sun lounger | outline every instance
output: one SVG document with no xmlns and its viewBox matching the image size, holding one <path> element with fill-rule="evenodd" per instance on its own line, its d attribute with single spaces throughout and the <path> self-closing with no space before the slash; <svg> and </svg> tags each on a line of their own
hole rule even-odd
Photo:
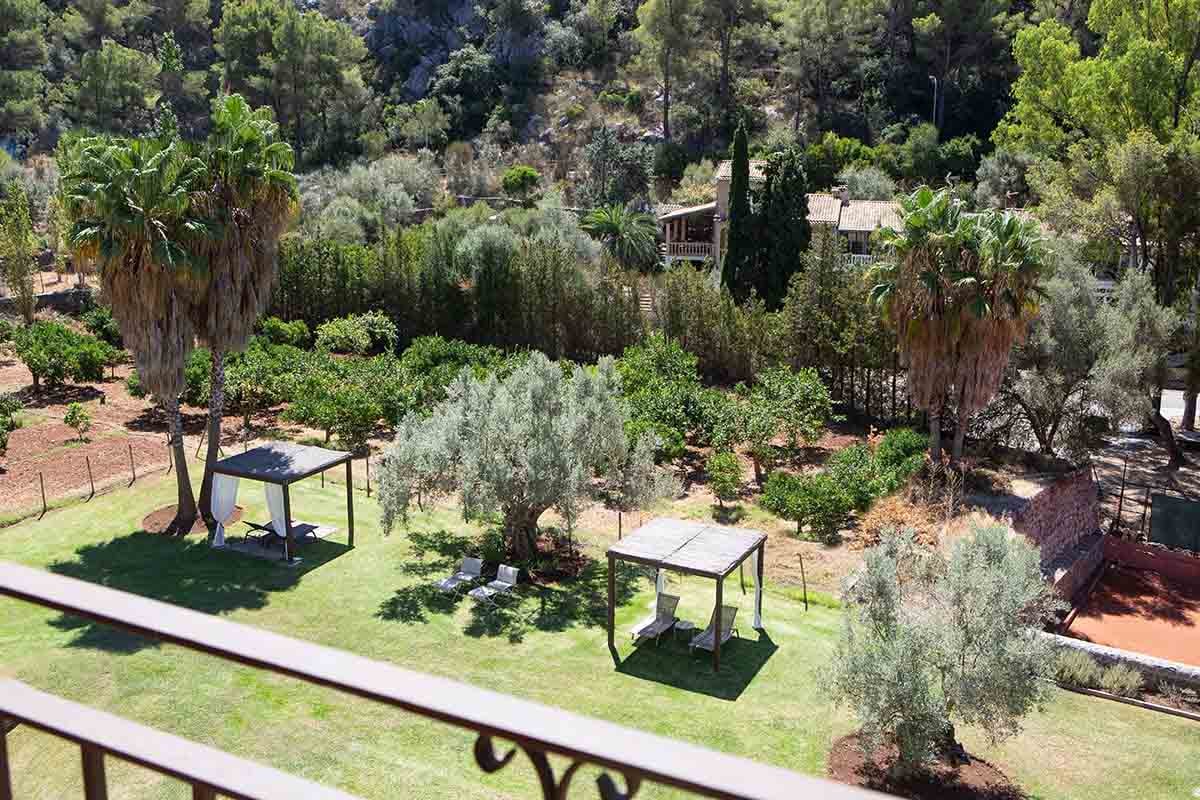
<svg viewBox="0 0 1200 800">
<path fill-rule="evenodd" d="M 463 558 L 459 569 L 456 573 L 443 579 L 436 584 L 437 588 L 443 592 L 457 594 L 463 587 L 471 585 L 481 578 L 482 562 L 479 558 Z"/>
<path fill-rule="evenodd" d="M 708 626 L 704 631 L 693 638 L 689 646 L 689 651 L 693 651 L 697 648 L 712 651 L 715 645 L 715 626 L 716 616 L 715 609 Z M 737 630 L 734 626 L 734 622 L 738 608 L 729 606 L 721 606 L 721 626 L 720 641 L 723 646 L 733 635 L 739 635 Z"/>
<path fill-rule="evenodd" d="M 633 640 L 654 638 L 657 645 L 661 636 L 673 628 L 677 620 L 675 613 L 680 597 L 664 593 L 657 595 L 656 610 L 655 614 L 644 619 L 635 626 L 632 632 Z"/>
<path fill-rule="evenodd" d="M 496 579 L 484 585 L 473 589 L 467 594 L 478 602 L 485 602 L 494 606 L 497 598 L 510 595 L 516 588 L 519 572 L 517 568 L 507 565 L 501 565 Z"/>
</svg>

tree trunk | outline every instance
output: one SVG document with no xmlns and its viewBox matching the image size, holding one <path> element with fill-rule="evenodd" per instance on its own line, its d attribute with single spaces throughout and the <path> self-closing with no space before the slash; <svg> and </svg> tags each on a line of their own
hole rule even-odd
<svg viewBox="0 0 1200 800">
<path fill-rule="evenodd" d="M 1195 424 L 1197 408 L 1197 391 L 1194 389 L 1188 389 L 1184 395 L 1184 408 L 1181 429 L 1189 431 L 1195 431 Z"/>
<path fill-rule="evenodd" d="M 1190 463 L 1184 456 L 1174 435 L 1173 430 L 1169 422 L 1158 410 L 1151 412 L 1151 421 L 1158 433 L 1163 445 L 1169 454 L 1168 469 L 1175 470 Z"/>
<path fill-rule="evenodd" d="M 519 561 L 528 562 L 536 555 L 536 547 L 538 532 L 537 522 L 545 509 L 522 506 L 505 510 L 504 518 L 504 526 L 511 550 L 515 558 Z"/>
<path fill-rule="evenodd" d="M 212 351 L 211 390 L 207 424 L 207 442 L 206 457 L 199 501 L 200 511 L 207 523 L 211 525 L 217 522 L 211 508 L 213 482 L 214 478 L 213 469 L 219 457 L 222 417 L 223 419 L 225 370 L 222 350 L 214 347 Z"/>
<path fill-rule="evenodd" d="M 951 465 L 957 465 L 962 457 L 965 439 L 965 435 L 967 427 L 966 420 L 960 412 L 957 420 L 954 434 L 951 461 Z"/>
<path fill-rule="evenodd" d="M 166 532 L 176 535 L 185 535 L 189 533 L 198 516 L 198 510 L 189 474 L 183 436 L 182 421 L 178 398 L 172 398 L 163 402 L 169 426 L 171 446 L 177 479 L 177 509 L 175 517 Z"/>
<path fill-rule="evenodd" d="M 671 73 L 671 56 L 667 55 L 664 59 L 663 102 L 663 137 L 665 142 L 671 142 L 670 115 Z"/>
<path fill-rule="evenodd" d="M 942 454 L 941 437 L 941 415 L 940 410 L 935 412 L 929 412 L 930 459 L 935 464 L 940 463 Z"/>
</svg>

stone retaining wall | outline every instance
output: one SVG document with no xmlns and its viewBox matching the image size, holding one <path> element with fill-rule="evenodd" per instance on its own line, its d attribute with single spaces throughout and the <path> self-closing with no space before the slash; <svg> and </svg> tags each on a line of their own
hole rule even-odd
<svg viewBox="0 0 1200 800">
<path fill-rule="evenodd" d="M 1106 556 L 1105 541 L 1108 537 L 1098 534 L 1090 534 L 1085 536 L 1073 547 L 1063 552 L 1053 561 L 1043 567 L 1043 574 L 1054 586 L 1063 599 L 1070 601 L 1076 598 L 1087 586 L 1092 577 L 1104 562 Z"/>
<path fill-rule="evenodd" d="M 1048 568 L 1076 548 L 1083 538 L 1097 533 L 1099 529 L 1099 511 L 1098 490 L 1089 467 L 1061 478 L 1028 500 L 1013 516 L 1012 526 L 1041 549 L 1043 567 Z"/>
<path fill-rule="evenodd" d="M 1043 632 L 1039 634 L 1048 637 L 1056 648 L 1074 650 L 1084 652 L 1100 663 L 1106 665 L 1121 663 L 1138 670 L 1146 680 L 1147 685 L 1152 686 L 1164 680 L 1177 685 L 1200 689 L 1200 668 L 1177 662 L 1129 651 L 1088 642 L 1052 633 Z"/>
<path fill-rule="evenodd" d="M 1104 558 L 1139 569 L 1151 570 L 1171 579 L 1190 584 L 1200 583 L 1200 558 L 1185 552 L 1173 550 L 1160 546 L 1126 540 L 1111 536 L 1104 536 Z"/>
<path fill-rule="evenodd" d="M 75 289 L 64 290 L 64 291 L 44 293 L 37 295 L 37 310 L 48 309 L 67 314 L 75 314 L 80 312 L 89 293 Z M 8 297 L 0 297 L 0 313 L 16 314 L 16 304 L 14 298 Z"/>
</svg>

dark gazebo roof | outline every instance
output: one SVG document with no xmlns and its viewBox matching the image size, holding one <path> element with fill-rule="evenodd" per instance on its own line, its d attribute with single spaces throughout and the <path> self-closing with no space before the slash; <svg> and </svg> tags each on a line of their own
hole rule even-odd
<svg viewBox="0 0 1200 800">
<path fill-rule="evenodd" d="M 730 573 L 767 539 L 766 534 L 756 530 L 708 524 L 668 518 L 657 518 L 644 525 L 610 547 L 607 554 L 619 559 L 674 571 L 721 579 Z"/>
<path fill-rule="evenodd" d="M 276 442 L 254 448 L 242 453 L 218 461 L 214 466 L 214 473 L 285 485 L 302 479 L 351 460 L 351 453 L 284 442 Z"/>
</svg>

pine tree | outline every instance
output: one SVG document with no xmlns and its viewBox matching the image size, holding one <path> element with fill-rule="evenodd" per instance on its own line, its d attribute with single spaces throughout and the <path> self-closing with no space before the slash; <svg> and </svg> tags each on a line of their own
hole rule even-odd
<svg viewBox="0 0 1200 800">
<path fill-rule="evenodd" d="M 44 24 L 49 12 L 40 0 L 0 0 L 0 134 L 23 131 L 35 131 L 43 124 L 42 96 L 46 81 L 40 70 L 47 60 Z"/>
<path fill-rule="evenodd" d="M 735 296 L 743 297 L 753 272 L 755 257 L 754 222 L 750 199 L 750 188 L 748 139 L 744 122 L 739 125 L 734 139 L 729 201 L 728 243 L 722 266 L 722 282 Z"/>
</svg>

